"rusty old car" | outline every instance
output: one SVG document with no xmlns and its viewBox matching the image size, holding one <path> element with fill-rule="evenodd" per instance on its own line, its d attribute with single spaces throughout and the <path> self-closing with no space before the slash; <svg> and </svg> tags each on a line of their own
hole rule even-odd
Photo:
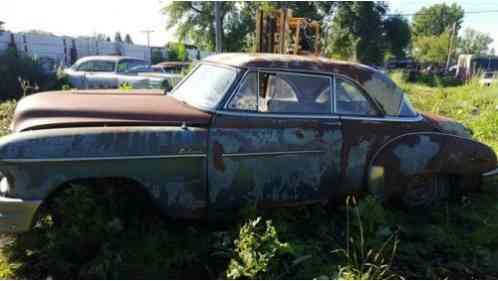
<svg viewBox="0 0 498 281">
<path fill-rule="evenodd" d="M 0 186 L 0 232 L 19 232 L 28 230 L 39 207 L 68 182 L 84 179 L 107 178 L 126 178 L 136 183 L 137 190 L 145 190 L 153 202 L 163 213 L 175 218 L 217 218 L 245 205 L 270 207 L 332 202 L 350 193 L 370 192 L 386 201 L 393 200 L 419 209 L 447 197 L 449 192 L 463 189 L 478 189 L 481 175 L 496 168 L 497 160 L 492 148 L 473 140 L 464 126 L 447 118 L 416 112 L 400 89 L 385 75 L 368 66 L 313 57 L 269 54 L 219 54 L 203 60 L 169 94 L 137 89 L 124 96 L 115 90 L 46 92 L 29 96 L 21 100 L 17 106 L 11 128 L 12 133 L 0 140 L 0 171 L 2 175 Z"/>
</svg>

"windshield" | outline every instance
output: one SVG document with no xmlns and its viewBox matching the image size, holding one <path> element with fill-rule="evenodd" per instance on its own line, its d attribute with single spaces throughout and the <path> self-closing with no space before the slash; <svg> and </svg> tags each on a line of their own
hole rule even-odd
<svg viewBox="0 0 498 281">
<path fill-rule="evenodd" d="M 238 72 L 237 69 L 204 64 L 197 67 L 170 95 L 177 99 L 185 102 L 196 107 L 208 109 L 215 109 L 229 88 L 235 80 Z"/>
</svg>

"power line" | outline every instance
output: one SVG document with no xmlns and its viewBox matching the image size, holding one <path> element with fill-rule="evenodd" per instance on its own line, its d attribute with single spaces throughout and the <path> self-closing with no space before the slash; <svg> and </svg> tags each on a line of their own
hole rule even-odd
<svg viewBox="0 0 498 281">
<path fill-rule="evenodd" d="M 408 16 L 406 17 L 417 15 L 433 15 L 430 13 L 420 13 L 414 12 L 416 13 L 395 13 L 387 14 L 387 16 Z M 498 10 L 482 10 L 478 11 L 464 11 L 464 15 L 473 14 L 479 14 L 494 13 L 498 13 Z"/>
</svg>

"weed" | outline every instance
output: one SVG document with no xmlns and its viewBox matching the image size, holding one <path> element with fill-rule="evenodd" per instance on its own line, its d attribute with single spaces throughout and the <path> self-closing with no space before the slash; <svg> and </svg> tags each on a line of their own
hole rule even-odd
<svg viewBox="0 0 498 281">
<path fill-rule="evenodd" d="M 378 211 L 382 210 L 379 204 L 375 204 L 375 199 L 371 197 L 365 201 L 366 203 L 362 205 L 358 205 L 354 197 L 349 197 L 346 201 L 346 214 L 347 218 L 346 231 L 346 248 L 338 249 L 332 252 L 344 255 L 346 261 L 344 265 L 340 265 L 338 268 L 337 278 L 349 280 L 374 280 L 399 278 L 399 276 L 391 271 L 391 264 L 396 252 L 398 241 L 394 234 L 390 234 L 388 238 L 377 248 L 370 248 L 368 238 L 374 238 L 378 228 L 381 224 L 378 225 L 380 219 L 375 214 L 362 219 L 362 210 L 368 212 L 365 206 L 372 206 Z M 355 220 L 351 222 L 351 211 Z M 385 254 L 389 254 L 386 261 Z M 381 218 L 384 215 L 380 214 Z"/>
<path fill-rule="evenodd" d="M 123 84 L 122 82 L 119 86 L 119 90 L 121 90 L 128 91 L 133 90 L 133 85 L 129 84 L 131 83 L 125 82 Z"/>
<path fill-rule="evenodd" d="M 250 220 L 240 228 L 239 236 L 235 243 L 235 250 L 234 256 L 230 261 L 226 274 L 227 278 L 234 279 L 246 278 L 257 279 L 262 279 L 271 276 L 272 271 L 275 270 L 275 263 L 279 256 L 289 252 L 289 245 L 280 241 L 278 237 L 277 231 L 271 221 L 267 220 L 264 226 L 260 225 L 261 217 L 259 217 L 254 220 Z"/>
</svg>

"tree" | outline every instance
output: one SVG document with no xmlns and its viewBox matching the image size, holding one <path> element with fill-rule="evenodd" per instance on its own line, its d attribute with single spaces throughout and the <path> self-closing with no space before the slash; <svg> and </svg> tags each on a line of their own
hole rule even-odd
<svg viewBox="0 0 498 281">
<path fill-rule="evenodd" d="M 316 19 L 320 18 L 320 11 L 329 11 L 333 4 L 329 3 L 301 2 L 257 2 L 231 2 L 223 1 L 221 5 L 222 38 L 224 51 L 235 51 L 248 50 L 252 48 L 252 40 L 255 30 L 255 20 L 257 9 L 268 9 L 286 7 L 293 9 L 294 15 Z M 199 2 L 188 2 L 172 1 L 161 10 L 168 17 L 167 29 L 175 28 L 180 41 L 184 41 L 189 38 L 194 44 L 200 48 L 214 51 L 215 44 L 214 3 L 211 1 Z"/>
<path fill-rule="evenodd" d="M 133 41 L 130 35 L 128 34 L 126 34 L 125 38 L 125 42 L 128 44 L 133 44 Z"/>
<path fill-rule="evenodd" d="M 0 21 L 0 33 L 4 31 L 4 24 L 6 24 L 2 21 Z"/>
<path fill-rule="evenodd" d="M 167 44 L 168 54 L 168 60 L 171 61 L 184 61 L 188 60 L 188 57 L 186 49 L 184 44 L 180 43 L 169 43 Z"/>
<path fill-rule="evenodd" d="M 102 33 L 93 33 L 92 37 L 96 40 L 106 41 L 108 39 L 106 38 L 110 38 L 108 36 Z"/>
<path fill-rule="evenodd" d="M 121 43 L 123 42 L 120 32 L 116 32 L 114 38 L 114 42 L 118 42 Z"/>
<path fill-rule="evenodd" d="M 386 4 L 377 2 L 343 2 L 337 6 L 330 30 L 330 46 L 327 52 L 333 56 L 345 59 L 353 59 L 366 64 L 382 64 L 385 47 L 383 40 L 383 18 L 386 12 L 387 8 Z"/>
<path fill-rule="evenodd" d="M 459 41 L 459 53 L 466 54 L 485 54 L 489 53 L 489 46 L 493 41 L 490 35 L 486 33 L 480 32 L 471 28 L 465 28 L 463 36 Z"/>
<path fill-rule="evenodd" d="M 55 34 L 43 30 L 35 29 L 30 29 L 32 30 L 23 31 L 18 33 L 25 34 L 35 35 L 46 36 L 55 36 Z"/>
<path fill-rule="evenodd" d="M 450 35 L 448 31 L 437 36 L 419 36 L 414 39 L 413 45 L 413 56 L 419 61 L 423 63 L 432 63 L 443 64 L 446 62 L 448 55 Z"/>
<path fill-rule="evenodd" d="M 455 32 L 457 33 L 460 28 L 463 21 L 464 11 L 462 7 L 455 3 L 450 6 L 445 3 L 440 4 L 436 4 L 429 7 L 424 7 L 417 11 L 413 17 L 412 30 L 414 36 L 438 36 L 452 29 L 454 24 L 456 24 L 456 28 Z"/>
<path fill-rule="evenodd" d="M 386 38 L 386 42 L 388 46 L 388 52 L 393 56 L 397 58 L 401 58 L 406 57 L 407 50 L 410 44 L 411 40 L 411 30 L 408 21 L 403 18 L 399 16 L 388 17 L 384 22 L 384 25 Z"/>
</svg>

